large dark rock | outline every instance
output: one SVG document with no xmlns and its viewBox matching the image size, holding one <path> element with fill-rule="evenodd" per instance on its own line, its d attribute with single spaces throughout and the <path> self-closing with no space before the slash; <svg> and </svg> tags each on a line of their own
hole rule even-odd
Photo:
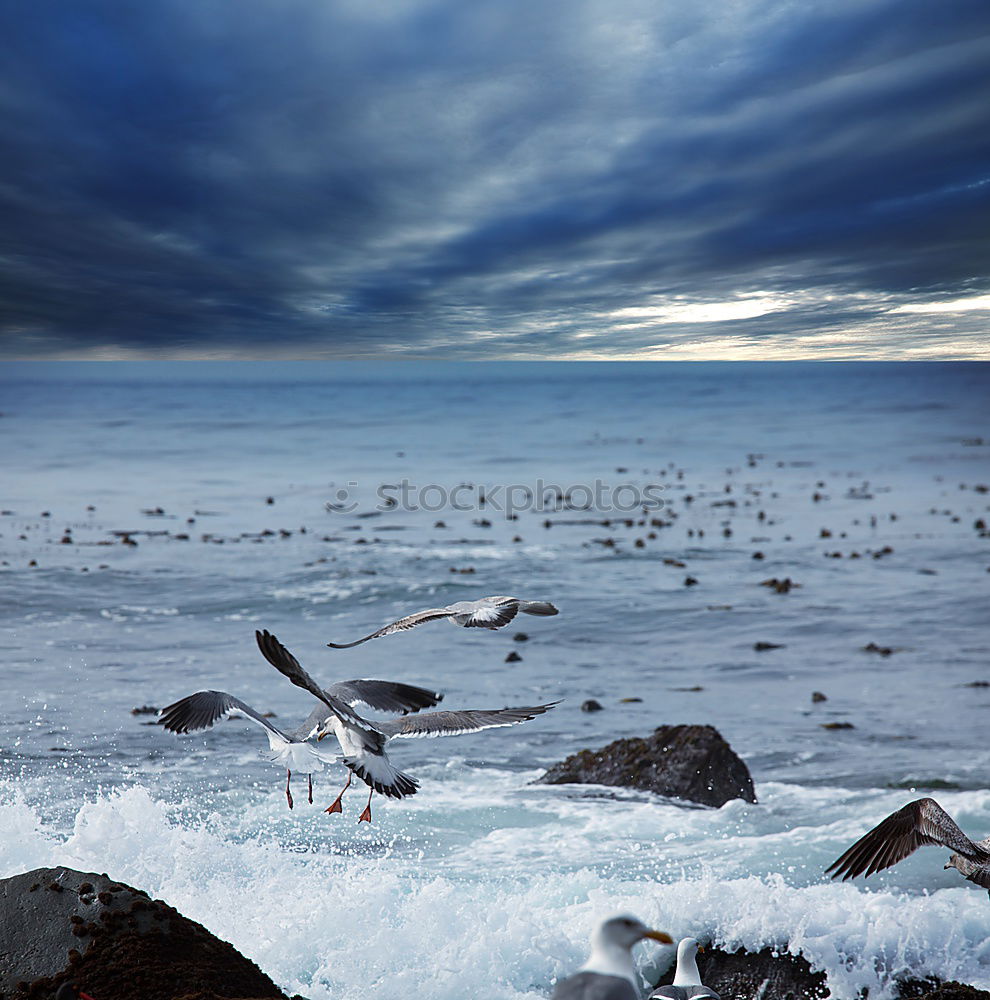
<svg viewBox="0 0 990 1000">
<path fill-rule="evenodd" d="M 259 998 L 285 1000 L 284 995 L 260 969 L 235 949 L 160 900 L 151 900 L 146 893 L 101 875 L 62 868 L 42 868 L 0 881 L 0 997 L 4 1000 L 50 1000 L 63 982 L 70 982 L 98 1000 L 166 1000 L 195 996 L 203 1000 L 226 998 Z"/>
<path fill-rule="evenodd" d="M 697 955 L 697 963 L 702 982 L 719 994 L 721 1000 L 813 1000 L 829 996 L 825 973 L 814 970 L 803 956 L 794 956 L 787 953 L 775 954 L 769 947 L 754 953 L 742 949 L 731 953 L 714 946 L 705 946 L 705 950 Z M 675 970 L 673 964 L 657 985 L 671 985 Z"/>
<path fill-rule="evenodd" d="M 746 765 L 712 726 L 678 725 L 658 727 L 651 736 L 644 739 L 620 739 L 597 751 L 584 750 L 551 767 L 537 782 L 549 784 L 578 783 L 637 788 L 716 807 L 737 798 L 750 802 L 757 802 L 751 775 Z"/>
<path fill-rule="evenodd" d="M 990 1000 L 990 992 L 954 981 L 945 982 L 933 977 L 923 979 L 911 979 L 903 980 L 898 983 L 898 997 L 902 1000 Z"/>
</svg>

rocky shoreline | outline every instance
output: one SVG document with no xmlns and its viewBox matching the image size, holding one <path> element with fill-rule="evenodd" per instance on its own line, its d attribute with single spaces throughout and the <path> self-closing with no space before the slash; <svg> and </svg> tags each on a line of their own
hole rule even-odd
<svg viewBox="0 0 990 1000">
<path fill-rule="evenodd" d="M 99 1000 L 289 1000 L 270 978 L 232 946 L 160 900 L 151 899 L 145 892 L 100 874 L 60 867 L 35 869 L 0 881 L 0 1000 L 50 1000 L 65 982 Z"/>
<path fill-rule="evenodd" d="M 60 867 L 38 869 L 0 880 L 0 1000 L 53 1000 L 59 988 L 68 982 L 96 1000 L 306 1000 L 298 995 L 289 998 L 254 962 L 166 903 L 106 875 Z M 697 957 L 702 979 L 725 1000 L 825 1000 L 830 994 L 825 973 L 814 969 L 803 956 L 770 950 L 728 952 L 710 945 Z M 899 983 L 899 1000 L 990 1000 L 990 993 L 961 983 L 912 979 Z M 674 975 L 672 966 L 658 983 L 668 984 Z"/>
</svg>

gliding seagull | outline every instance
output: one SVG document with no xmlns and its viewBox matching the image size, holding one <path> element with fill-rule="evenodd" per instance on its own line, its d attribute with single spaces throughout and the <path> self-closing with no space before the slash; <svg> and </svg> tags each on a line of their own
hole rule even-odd
<svg viewBox="0 0 990 1000">
<path fill-rule="evenodd" d="M 842 876 L 843 881 L 863 873 L 867 876 L 891 866 L 906 858 L 922 845 L 939 845 L 952 849 L 953 853 L 943 869 L 955 868 L 968 880 L 990 891 L 990 838 L 977 842 L 970 840 L 947 813 L 931 797 L 913 801 L 891 814 L 866 834 L 825 870 L 835 878 Z"/>
<path fill-rule="evenodd" d="M 284 732 L 250 706 L 227 692 L 208 690 L 192 694 L 162 709 L 158 722 L 170 731 L 183 734 L 202 731 L 211 728 L 222 717 L 244 717 L 263 727 L 268 738 L 270 748 L 265 757 L 287 768 L 286 796 L 289 809 L 294 805 L 290 787 L 292 769 L 305 770 L 309 775 L 309 802 L 313 803 L 311 773 L 322 771 L 324 765 L 340 763 L 338 756 L 325 753 L 308 742 L 320 729 L 329 714 L 326 704 L 318 704 L 303 723 L 290 732 Z M 326 690 L 327 695 L 348 707 L 361 703 L 379 711 L 401 713 L 415 712 L 438 704 L 444 695 L 415 686 L 382 680 L 353 680 L 336 683 Z"/>
<path fill-rule="evenodd" d="M 407 630 L 423 623 L 445 618 L 457 625 L 495 630 L 507 624 L 520 612 L 537 616 L 554 616 L 559 613 L 557 608 L 548 602 L 523 600 L 507 596 L 492 596 L 473 601 L 462 601 L 443 608 L 429 609 L 402 618 L 358 640 L 348 643 L 326 643 L 329 647 L 338 649 L 351 648 L 372 639 Z"/>
<path fill-rule="evenodd" d="M 506 708 L 495 710 L 442 711 L 390 720 L 372 722 L 363 718 L 319 686 L 275 636 L 265 630 L 255 632 L 259 648 L 267 660 L 294 684 L 307 690 L 321 700 L 330 709 L 317 734 L 319 740 L 333 732 L 343 752 L 342 762 L 370 787 L 367 805 L 358 820 L 371 822 L 370 802 L 374 791 L 396 799 L 416 793 L 419 784 L 414 778 L 397 770 L 390 761 L 384 747 L 390 739 L 458 735 L 492 728 L 509 726 L 529 720 L 553 708 L 557 702 L 535 706 Z M 341 797 L 352 781 L 350 776 L 337 799 L 326 811 L 341 812 Z"/>
</svg>

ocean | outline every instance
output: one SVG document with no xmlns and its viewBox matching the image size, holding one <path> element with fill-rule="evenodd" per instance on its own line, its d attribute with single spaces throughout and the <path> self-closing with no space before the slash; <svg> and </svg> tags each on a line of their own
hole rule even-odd
<svg viewBox="0 0 990 1000">
<path fill-rule="evenodd" d="M 600 919 L 627 910 L 656 927 L 731 947 L 787 947 L 827 971 L 834 998 L 891 997 L 897 977 L 934 975 L 990 989 L 990 905 L 986 893 L 942 867 L 950 852 L 930 847 L 867 881 L 832 883 L 822 869 L 887 813 L 931 793 L 974 839 L 990 835 L 990 537 L 990 366 L 977 364 L 423 364 L 195 363 L 9 364 L 0 372 L 0 621 L 5 639 L 0 745 L 0 877 L 56 863 L 112 875 L 170 903 L 254 959 L 283 989 L 318 1000 L 400 995 L 413 1000 L 536 1000 L 585 960 L 589 933 Z M 352 785 L 340 816 L 324 814 L 346 776 L 336 766 L 314 776 L 314 804 L 293 774 L 294 810 L 286 808 L 284 772 L 263 758 L 264 734 L 247 720 L 222 721 L 208 733 L 177 738 L 132 709 L 163 706 L 201 688 L 226 690 L 293 727 L 313 701 L 272 671 L 255 648 L 254 629 L 270 629 L 319 680 L 381 676 L 444 691 L 443 708 L 485 708 L 563 700 L 553 712 L 520 726 L 447 739 L 394 742 L 391 759 L 422 782 L 419 794 L 399 802 L 374 797 L 372 824 L 356 822 L 367 793 Z M 759 801 L 704 809 L 631 790 L 533 784 L 546 767 L 572 753 L 675 723 L 713 724 L 751 768 Z M 554 602 L 557 618 L 519 618 L 497 633 L 435 622 L 347 650 L 329 650 L 412 611 L 495 593 Z M 652 982 L 672 955 L 652 943 L 635 953 Z M 774 578 L 795 584 L 786 594 L 760 583 Z"/>
</svg>

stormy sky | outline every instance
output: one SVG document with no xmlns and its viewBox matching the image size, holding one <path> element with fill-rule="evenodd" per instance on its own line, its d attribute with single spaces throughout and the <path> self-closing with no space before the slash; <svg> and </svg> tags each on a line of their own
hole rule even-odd
<svg viewBox="0 0 990 1000">
<path fill-rule="evenodd" d="M 0 24 L 0 358 L 877 358 L 990 358 L 990 3 L 977 0 L 337 0 L 38 0 L 3 5 Z"/>
</svg>

